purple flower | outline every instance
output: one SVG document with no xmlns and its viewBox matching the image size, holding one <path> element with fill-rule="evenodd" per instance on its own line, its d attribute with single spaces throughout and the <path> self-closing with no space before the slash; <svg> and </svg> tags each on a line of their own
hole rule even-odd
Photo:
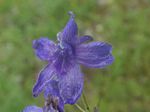
<svg viewBox="0 0 150 112">
<path fill-rule="evenodd" d="M 63 103 L 58 105 L 69 104 L 73 104 L 77 101 L 81 94 L 82 92 L 84 79 L 83 81 L 83 74 L 80 69 L 80 64 L 93 68 L 103 68 L 112 63 L 114 59 L 111 53 L 112 49 L 111 45 L 104 42 L 93 42 L 87 43 L 92 40 L 93 40 L 92 37 L 88 36 L 83 36 L 79 37 L 78 34 L 78 30 L 77 25 L 74 19 L 75 15 L 71 12 L 69 12 L 70 16 L 70 19 L 67 24 L 62 31 L 57 34 L 58 44 L 56 44 L 52 41 L 47 38 L 42 38 L 33 41 L 33 47 L 35 50 L 36 55 L 42 60 L 47 61 L 48 63 L 46 67 L 39 73 L 39 76 L 36 83 L 33 88 L 33 94 L 35 97 L 39 95 L 43 90 L 45 95 L 46 96 L 50 96 L 48 95 L 56 96 L 60 102 L 62 102 Z"/>
</svg>

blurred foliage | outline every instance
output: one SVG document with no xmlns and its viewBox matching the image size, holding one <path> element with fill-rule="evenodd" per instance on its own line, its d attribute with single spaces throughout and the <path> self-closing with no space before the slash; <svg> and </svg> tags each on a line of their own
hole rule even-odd
<svg viewBox="0 0 150 112">
<path fill-rule="evenodd" d="M 101 112 L 150 112 L 150 68 L 150 27 L 149 23 L 150 17 L 150 1 L 148 0 L 91 0 L 33 0 L 0 0 L 0 112 L 19 112 L 27 105 L 35 104 L 42 106 L 44 101 L 42 95 L 38 98 L 34 99 L 32 96 L 32 87 L 35 82 L 38 73 L 45 64 L 44 62 L 38 60 L 33 53 L 32 44 L 32 40 L 41 37 L 48 37 L 56 41 L 56 35 L 65 25 L 69 17 L 66 13 L 71 10 L 76 14 L 76 20 L 78 24 L 80 35 L 88 34 L 93 36 L 95 40 L 106 41 L 113 45 L 113 54 L 115 57 L 115 62 L 110 66 L 105 69 L 100 70 L 96 69 L 89 69 L 82 67 L 85 74 L 85 87 L 84 91 L 91 109 L 95 107 L 101 110 Z M 66 112 L 76 112 L 80 111 L 73 106 L 65 106 Z M 81 98 L 78 103 L 83 106 Z"/>
</svg>

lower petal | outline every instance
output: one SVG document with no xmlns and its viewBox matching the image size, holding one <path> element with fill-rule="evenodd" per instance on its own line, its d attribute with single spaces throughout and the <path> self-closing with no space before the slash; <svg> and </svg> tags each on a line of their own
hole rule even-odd
<svg viewBox="0 0 150 112">
<path fill-rule="evenodd" d="M 59 97 L 59 92 L 58 85 L 58 81 L 54 80 L 50 81 L 49 81 L 45 88 L 44 93 L 44 95 L 45 99 L 49 98 L 51 96 L 55 96 Z"/>
<path fill-rule="evenodd" d="M 63 75 L 59 74 L 61 75 L 60 78 L 59 85 L 60 95 L 65 104 L 73 104 L 77 101 L 80 96 L 82 92 L 83 86 L 83 75 L 80 70 L 80 66 L 76 64 L 70 69 L 69 69 L 67 73 Z"/>
<path fill-rule="evenodd" d="M 36 97 L 41 93 L 39 92 L 43 92 L 42 91 L 46 85 L 47 84 L 49 84 L 47 83 L 53 80 L 57 80 L 57 77 L 55 73 L 54 72 L 53 68 L 49 63 L 39 74 L 39 76 L 36 83 L 33 88 L 33 96 Z"/>
</svg>

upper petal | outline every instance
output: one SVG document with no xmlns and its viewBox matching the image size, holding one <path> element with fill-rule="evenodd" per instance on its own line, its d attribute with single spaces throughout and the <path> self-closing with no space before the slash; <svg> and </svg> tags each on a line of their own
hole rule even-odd
<svg viewBox="0 0 150 112">
<path fill-rule="evenodd" d="M 83 86 L 83 75 L 80 70 L 80 66 L 76 64 L 73 65 L 75 66 L 72 66 L 66 74 L 62 75 L 60 73 L 60 78 L 59 85 L 60 95 L 65 104 L 73 104 L 77 101 L 80 96 L 82 92 Z"/>
<path fill-rule="evenodd" d="M 59 41 L 64 41 L 68 43 L 75 43 L 77 39 L 78 29 L 77 25 L 74 19 L 74 14 L 71 12 L 69 12 L 70 16 L 70 18 L 68 22 L 62 31 L 58 33 L 57 37 Z"/>
<path fill-rule="evenodd" d="M 53 80 L 57 80 L 57 77 L 55 73 L 54 74 L 54 69 L 53 68 L 49 63 L 39 74 L 38 78 L 35 85 L 34 84 L 33 91 L 33 96 L 37 97 L 46 85 L 47 84 L 49 84 L 47 83 Z"/>
<path fill-rule="evenodd" d="M 79 46 L 77 46 L 76 51 L 76 57 L 79 63 L 89 67 L 98 68 L 102 68 L 112 63 L 114 59 L 111 53 L 112 49 L 112 46 L 109 44 L 102 42 L 93 42 L 86 44 L 82 44 Z"/>
<path fill-rule="evenodd" d="M 41 39 L 34 40 L 33 43 L 33 47 L 35 50 L 35 54 L 42 60 L 47 60 L 47 61 L 51 59 L 54 52 L 55 52 L 56 48 L 56 47 L 55 43 L 47 38 L 39 38 Z"/>
<path fill-rule="evenodd" d="M 43 109 L 39 107 L 35 106 L 28 106 L 22 111 L 25 112 L 43 112 Z"/>
<path fill-rule="evenodd" d="M 79 42 L 77 43 L 81 44 L 85 42 L 88 42 L 93 40 L 93 38 L 91 36 L 87 35 L 79 37 Z"/>
</svg>

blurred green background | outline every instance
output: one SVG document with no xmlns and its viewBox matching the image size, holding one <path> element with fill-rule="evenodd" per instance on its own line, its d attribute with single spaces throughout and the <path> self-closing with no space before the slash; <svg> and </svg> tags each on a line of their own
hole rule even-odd
<svg viewBox="0 0 150 112">
<path fill-rule="evenodd" d="M 32 87 L 36 80 L 36 76 L 45 64 L 45 63 L 37 59 L 33 53 L 32 44 L 32 40 L 41 37 L 48 37 L 56 41 L 56 35 L 64 26 L 68 20 L 67 12 L 71 10 L 76 14 L 76 21 L 78 25 L 80 35 L 88 34 L 93 36 L 94 40 L 110 42 L 113 46 L 113 54 L 115 58 L 115 62 L 110 66 L 105 69 L 89 69 L 82 67 L 85 74 L 85 81 L 84 92 L 91 110 L 96 107 L 103 112 L 150 112 L 150 39 L 150 0 L 76 0 L 0 0 L 0 112 L 20 112 L 25 106 L 35 104 L 42 107 L 44 101 L 42 95 L 36 99 L 32 97 Z M 66 112 L 79 112 L 79 110 L 74 106 L 67 105 L 65 108 Z M 81 98 L 77 103 L 83 108 L 84 108 Z"/>
</svg>

